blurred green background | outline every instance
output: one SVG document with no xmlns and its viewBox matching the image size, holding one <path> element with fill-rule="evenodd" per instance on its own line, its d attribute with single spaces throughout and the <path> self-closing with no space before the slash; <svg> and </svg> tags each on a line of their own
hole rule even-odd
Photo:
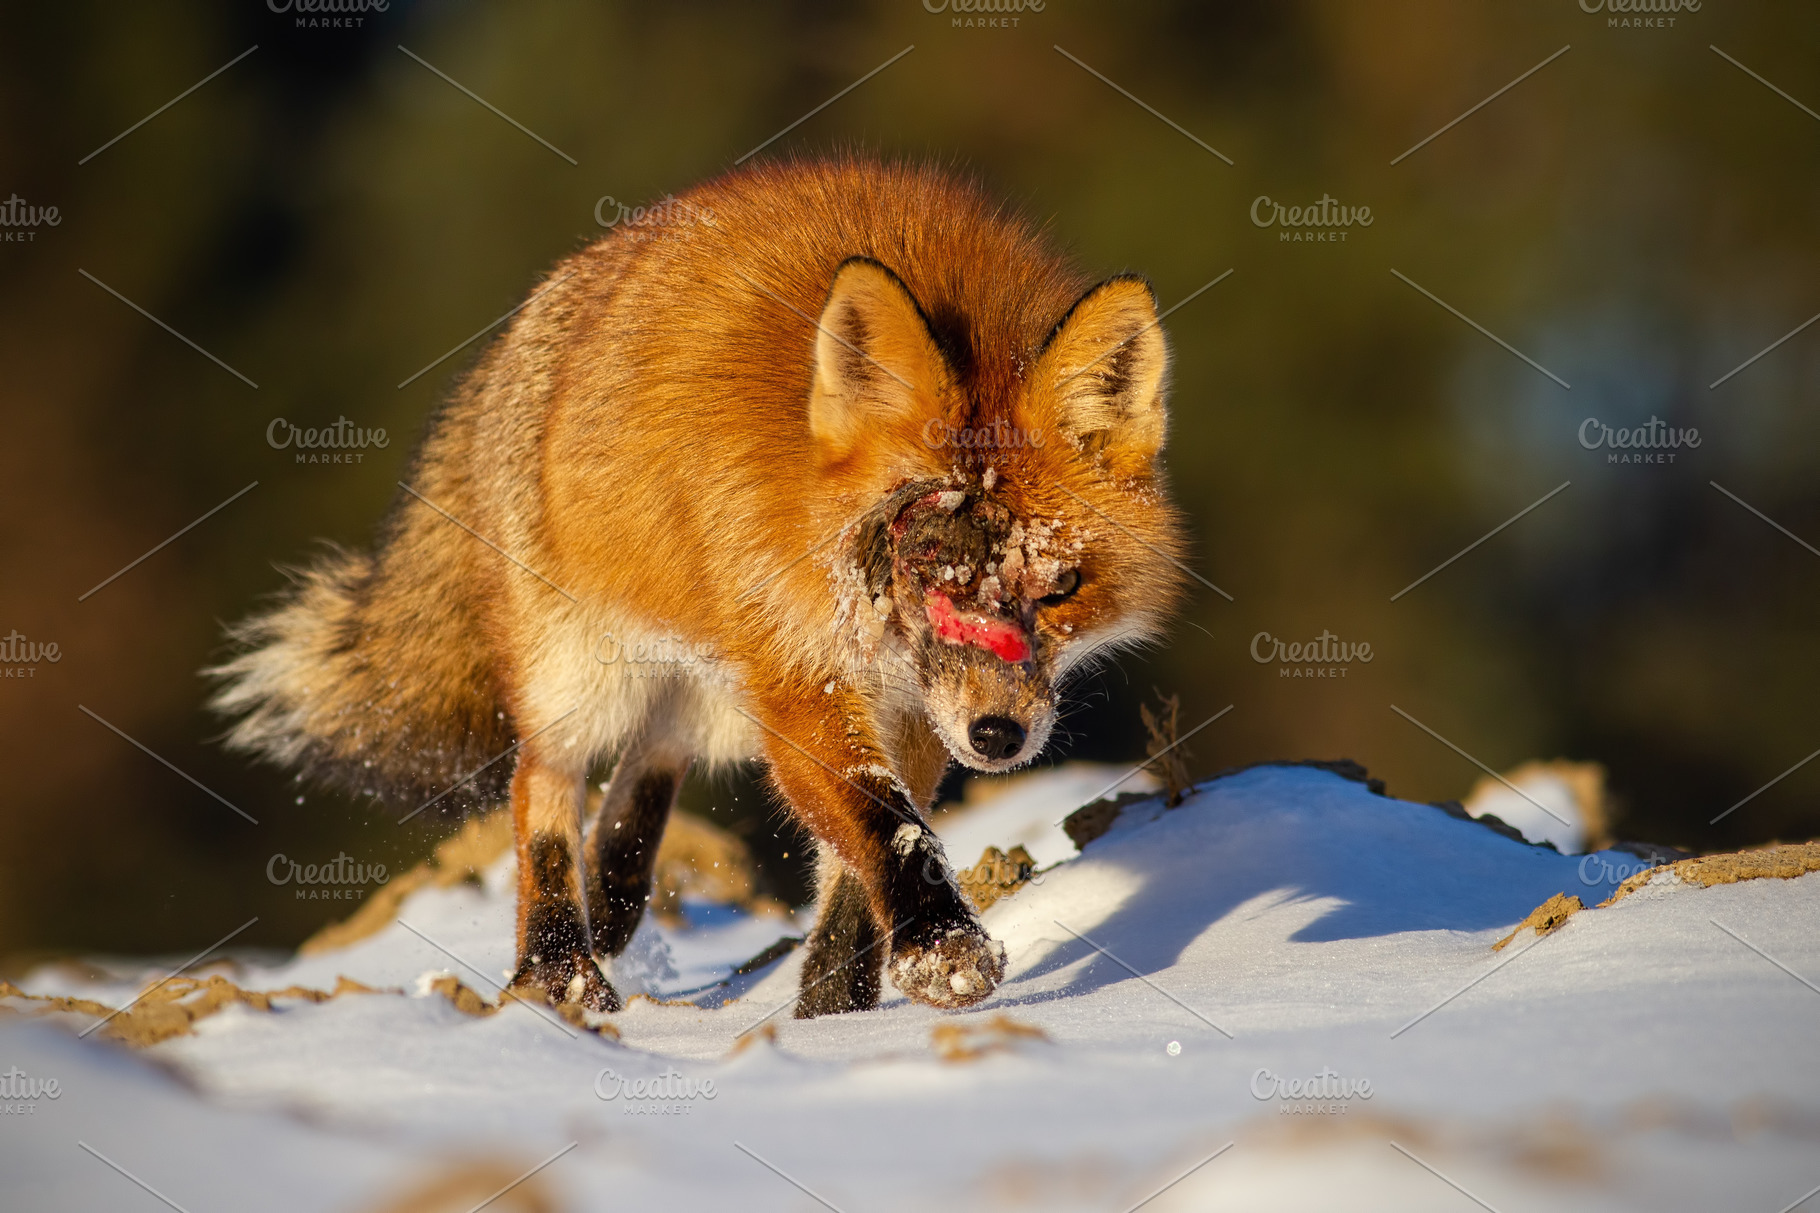
<svg viewBox="0 0 1820 1213">
<path fill-rule="evenodd" d="M 398 383 L 519 300 L 552 261 L 598 235 L 596 200 L 646 203 L 712 174 L 909 45 L 915 50 L 767 147 L 766 155 L 853 146 L 951 163 L 979 174 L 1096 273 L 1146 273 L 1167 306 L 1231 268 L 1234 273 L 1168 319 L 1176 359 L 1170 474 L 1196 528 L 1196 568 L 1235 599 L 1198 591 L 1168 644 L 1081 687 L 1057 754 L 1125 761 L 1143 753 L 1136 706 L 1154 687 L 1182 692 L 1185 723 L 1237 706 L 1192 742 L 1196 774 L 1261 759 L 1352 756 L 1410 799 L 1460 797 L 1479 772 L 1390 710 L 1393 702 L 1494 768 L 1557 755 L 1607 764 L 1623 835 L 1707 850 L 1820 833 L 1820 762 L 1804 767 L 1713 827 L 1707 821 L 1820 746 L 1820 559 L 1711 487 L 1714 480 L 1811 543 L 1820 543 L 1820 325 L 1713 389 L 1710 383 L 1820 309 L 1820 123 L 1711 50 L 1716 46 L 1810 106 L 1820 106 L 1820 20 L 1799 5 L 1711 3 L 1657 27 L 1627 28 L 1573 0 L 1538 3 L 1075 3 L 1059 0 L 982 29 L 914 0 L 866 4 L 405 4 L 332 23 L 245 3 L 15 7 L 0 46 L 0 188 L 61 217 L 1 246 L 0 630 L 59 645 L 62 657 L 0 682 L 0 952 L 191 950 L 257 913 L 242 943 L 288 946 L 349 907 L 302 901 L 264 879 L 270 856 L 409 864 L 450 828 L 318 795 L 222 752 L 197 671 L 220 652 L 221 624 L 243 616 L 318 539 L 365 543 L 386 506 L 422 421 L 479 343 L 400 389 Z M 803 849 L 749 780 L 691 787 L 690 802 L 740 823 L 787 894 Z M 341 417 L 395 436 L 356 466 L 300 466 L 264 440 L 273 419 L 320 427 Z M 1327 630 L 1375 651 L 1341 680 L 1290 680 L 1250 658 L 1255 633 L 1305 640 Z M 1654 416 L 1703 438 L 1669 465 L 1613 466 L 1575 439 L 1583 420 L 1633 427 Z M 1287 243 L 1249 218 L 1260 194 L 1293 206 L 1329 196 L 1374 214 L 1342 243 Z M 259 487 L 85 601 L 79 594 L 253 480 Z M 1391 595 L 1565 480 L 1571 487 L 1394 603 Z M 1396 268 L 1573 385 L 1564 389 L 1392 276 Z M 255 827 L 83 714 L 80 703 L 260 820 Z M 1397 154 L 1565 45 L 1570 51 L 1393 167 Z M 79 159 L 253 44 L 259 50 L 84 164 Z M 564 151 L 573 166 L 400 52 L 401 43 Z M 1058 44 L 1232 159 L 1230 167 L 1057 52 Z M 259 384 L 253 389 L 77 273 L 100 279 Z"/>
</svg>

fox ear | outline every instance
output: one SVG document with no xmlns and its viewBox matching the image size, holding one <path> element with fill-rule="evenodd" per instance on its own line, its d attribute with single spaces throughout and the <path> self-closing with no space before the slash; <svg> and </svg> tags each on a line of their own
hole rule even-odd
<svg viewBox="0 0 1820 1213">
<path fill-rule="evenodd" d="M 951 376 L 921 308 L 902 282 L 886 266 L 865 257 L 845 261 L 837 270 L 817 327 L 809 417 L 812 438 L 831 458 L 843 458 L 883 424 L 934 414 Z"/>
<path fill-rule="evenodd" d="M 1051 422 L 1081 450 L 1104 457 L 1120 472 L 1140 472 L 1164 445 L 1167 423 L 1164 401 L 1169 354 L 1149 284 L 1141 278 L 1120 276 L 1097 285 L 1080 298 L 1052 332 L 1039 359 L 1032 383 L 1033 398 L 1046 399 Z"/>
</svg>

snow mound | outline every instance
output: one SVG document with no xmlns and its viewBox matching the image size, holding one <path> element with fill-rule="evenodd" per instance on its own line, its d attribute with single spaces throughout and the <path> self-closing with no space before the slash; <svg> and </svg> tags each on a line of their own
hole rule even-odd
<svg viewBox="0 0 1820 1213">
<path fill-rule="evenodd" d="M 970 785 L 969 803 L 939 812 L 932 821 L 954 864 L 963 868 L 975 862 L 989 845 L 1008 851 L 1017 844 L 1024 846 L 1038 866 L 1048 866 L 1074 856 L 1078 851 L 1059 823 L 1067 814 L 1087 804 L 1128 793 L 1154 791 L 1158 782 L 1149 774 L 1102 764 L 1070 763 L 1056 768 L 1027 772 L 998 781 L 984 781 L 987 791 L 975 799 Z"/>
<path fill-rule="evenodd" d="M 226 1002 L 187 1031 L 131 1053 L 66 1010 L 0 1020 L 0 1168 L 11 1208 L 157 1208 L 148 1187 L 187 1210 L 469 1209 L 507 1178 L 541 1169 L 493 1207 L 798 1209 L 1497 1209 L 1782 1208 L 1820 1180 L 1820 874 L 1708 886 L 1661 875 L 1543 935 L 1491 946 L 1557 893 L 1595 907 L 1639 866 L 1620 852 L 1566 856 L 1310 767 L 1258 767 L 1201 785 L 1180 807 L 1132 803 L 1078 854 L 1054 824 L 1096 788 L 1050 776 L 939 824 L 956 864 L 1022 842 L 1043 868 L 982 917 L 1009 955 L 1007 978 L 993 998 L 957 1016 L 891 996 L 876 1012 L 790 1019 L 800 955 L 734 970 L 801 926 L 723 906 L 690 905 L 688 926 L 645 925 L 614 977 L 649 994 L 613 1018 L 617 1040 L 524 1004 L 464 1013 L 445 974 L 490 1001 L 511 962 L 513 872 L 506 858 L 477 883 L 421 888 L 404 898 L 397 920 L 353 945 L 273 964 L 239 963 L 231 976 L 245 990 L 330 989 L 344 976 L 379 992 Z M 31 992 L 123 1005 L 145 984 L 47 968 L 21 984 Z M 0 997 L 25 1016 L 51 1005 Z"/>
</svg>

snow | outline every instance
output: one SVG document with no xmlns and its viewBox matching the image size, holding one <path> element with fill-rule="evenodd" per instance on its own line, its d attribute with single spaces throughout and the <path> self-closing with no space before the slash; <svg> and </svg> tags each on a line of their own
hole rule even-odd
<svg viewBox="0 0 1820 1213">
<path fill-rule="evenodd" d="M 971 867 L 989 845 L 1008 851 L 1015 845 L 1024 845 L 1038 867 L 1047 867 L 1076 855 L 1076 848 L 1059 824 L 1067 814 L 1094 800 L 1112 798 L 1128 792 L 1153 792 L 1158 782 L 1146 772 L 1100 764 L 1070 763 L 1063 766 L 1024 773 L 999 782 L 980 780 L 989 790 L 987 794 L 939 814 L 935 823 L 955 867 Z"/>
<path fill-rule="evenodd" d="M 1579 913 L 1554 934 L 1490 949 L 1538 904 L 1563 891 L 1594 907 L 1636 863 L 1632 855 L 1563 856 L 1316 769 L 1264 766 L 1204 784 L 1177 810 L 1138 801 L 1079 855 L 1052 823 L 1101 786 L 1065 772 L 936 821 L 957 864 L 971 864 L 985 844 L 1029 846 L 1044 871 L 982 917 L 1010 954 L 1005 985 L 977 1009 L 946 1015 L 890 995 L 877 1011 L 801 1022 L 789 1017 L 800 954 L 722 986 L 712 984 L 796 925 L 693 905 L 690 928 L 643 926 L 614 980 L 684 1004 L 632 999 L 613 1042 L 522 1005 L 472 1019 L 418 981 L 448 971 L 491 999 L 511 959 L 510 858 L 479 884 L 417 891 L 390 928 L 343 951 L 235 969 L 243 988 L 332 987 L 338 975 L 408 993 L 283 1002 L 273 1014 L 234 1007 L 139 1053 L 72 1035 L 88 1018 L 0 1019 L 0 1066 L 59 1081 L 61 1094 L 0 1118 L 0 1205 L 23 1209 L 163 1208 L 95 1151 L 188 1210 L 373 1210 L 461 1164 L 497 1159 L 508 1179 L 557 1156 L 528 1182 L 560 1209 L 663 1207 L 774 1210 L 1081 1209 L 1144 1210 L 1475 1209 L 1499 1210 L 1782 1209 L 1819 1183 L 1820 874 L 1700 888 L 1663 876 L 1612 907 Z M 44 969 L 25 987 L 124 1003 L 141 985 Z M 1318 1098 L 1283 1099 L 1274 1087 L 1308 1082 Z M 984 1051 L 975 1060 L 943 1060 L 957 1042 Z M 1042 1030 L 1045 1040 L 1004 1029 L 998 1016 Z"/>
</svg>

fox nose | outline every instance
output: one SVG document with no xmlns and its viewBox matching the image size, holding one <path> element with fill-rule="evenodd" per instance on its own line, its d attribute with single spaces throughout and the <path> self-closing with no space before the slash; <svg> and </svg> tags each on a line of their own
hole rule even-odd
<svg viewBox="0 0 1820 1213">
<path fill-rule="evenodd" d="M 970 727 L 968 736 L 972 748 L 980 755 L 990 760 L 1001 761 L 1012 757 L 1022 749 L 1026 739 L 1026 731 L 1017 722 L 1003 716 L 985 716 L 974 721 Z"/>
</svg>

